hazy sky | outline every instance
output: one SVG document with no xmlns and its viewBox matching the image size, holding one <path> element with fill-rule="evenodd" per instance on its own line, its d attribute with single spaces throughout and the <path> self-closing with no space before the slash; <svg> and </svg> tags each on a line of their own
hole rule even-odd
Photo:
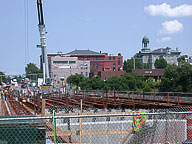
<svg viewBox="0 0 192 144">
<path fill-rule="evenodd" d="M 61 50 L 64 53 L 77 49 L 88 49 L 99 52 L 100 51 L 116 55 L 120 52 L 125 59 L 132 57 L 137 52 L 141 49 L 141 39 L 146 35 L 150 41 L 149 47 L 153 50 L 157 48 L 170 46 L 173 49 L 179 48 L 182 53 L 192 56 L 192 6 L 192 0 L 109 0 L 43 0 L 44 13 L 44 17 L 46 25 L 47 35 L 47 53 L 56 53 Z M 0 61 L 0 71 L 8 73 L 24 73 L 25 64 L 31 62 L 37 64 L 39 67 L 39 57 L 41 53 L 40 49 L 36 48 L 36 45 L 39 44 L 39 36 L 37 16 L 36 0 L 1 0 L 0 9 L 0 15 L 1 19 L 0 24 L 0 48 L 1 52 Z"/>
</svg>

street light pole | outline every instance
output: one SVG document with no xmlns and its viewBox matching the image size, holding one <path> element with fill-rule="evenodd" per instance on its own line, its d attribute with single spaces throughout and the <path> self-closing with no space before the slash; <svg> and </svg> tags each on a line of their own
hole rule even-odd
<svg viewBox="0 0 192 144">
<path fill-rule="evenodd" d="M 133 64 L 135 70 L 135 57 L 133 57 Z"/>
<path fill-rule="evenodd" d="M 63 87 L 62 93 L 64 93 L 64 84 L 63 86 L 64 82 L 64 77 L 59 78 L 61 79 L 62 83 L 62 89 Z"/>
</svg>

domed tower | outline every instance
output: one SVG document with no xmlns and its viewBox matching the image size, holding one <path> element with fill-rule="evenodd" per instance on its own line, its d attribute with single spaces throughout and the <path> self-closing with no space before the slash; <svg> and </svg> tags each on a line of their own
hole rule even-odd
<svg viewBox="0 0 192 144">
<path fill-rule="evenodd" d="M 141 51 L 144 52 L 149 52 L 151 50 L 148 48 L 149 40 L 145 35 L 142 40 L 142 47 Z"/>
</svg>

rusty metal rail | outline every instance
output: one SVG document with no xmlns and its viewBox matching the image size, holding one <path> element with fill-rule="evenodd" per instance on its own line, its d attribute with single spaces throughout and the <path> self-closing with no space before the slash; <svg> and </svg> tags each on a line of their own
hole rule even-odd
<svg viewBox="0 0 192 144">
<path fill-rule="evenodd" d="M 28 109 L 20 102 L 11 97 L 8 97 L 7 102 L 8 100 L 8 104 L 12 114 L 15 115 L 33 115 L 32 111 L 28 111 L 30 110 Z"/>
</svg>

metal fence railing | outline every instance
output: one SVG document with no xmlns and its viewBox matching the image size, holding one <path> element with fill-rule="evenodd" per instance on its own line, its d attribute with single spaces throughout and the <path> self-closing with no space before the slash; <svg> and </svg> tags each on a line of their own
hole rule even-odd
<svg viewBox="0 0 192 144">
<path fill-rule="evenodd" d="M 139 112 L 142 111 L 144 113 L 132 113 L 135 112 L 125 108 L 124 113 L 120 110 L 110 109 L 95 109 L 81 108 L 77 107 L 75 108 L 62 106 L 52 109 L 46 109 L 46 114 L 44 117 L 32 116 L 1 116 L 0 121 L 0 143 L 16 144 L 17 143 L 24 144 L 28 143 L 30 144 L 59 143 L 91 143 L 96 144 L 101 143 L 116 144 L 120 144 L 124 143 L 129 144 L 165 143 L 187 143 L 192 141 L 192 133 L 191 129 L 192 125 L 192 112 L 190 111 L 192 107 L 182 108 L 178 108 L 151 110 L 150 111 L 144 110 L 138 110 Z M 133 118 L 138 115 L 144 115 L 146 118 L 146 120 L 142 127 L 139 131 L 134 132 L 132 128 Z M 52 114 L 56 112 L 55 116 Z"/>
</svg>

